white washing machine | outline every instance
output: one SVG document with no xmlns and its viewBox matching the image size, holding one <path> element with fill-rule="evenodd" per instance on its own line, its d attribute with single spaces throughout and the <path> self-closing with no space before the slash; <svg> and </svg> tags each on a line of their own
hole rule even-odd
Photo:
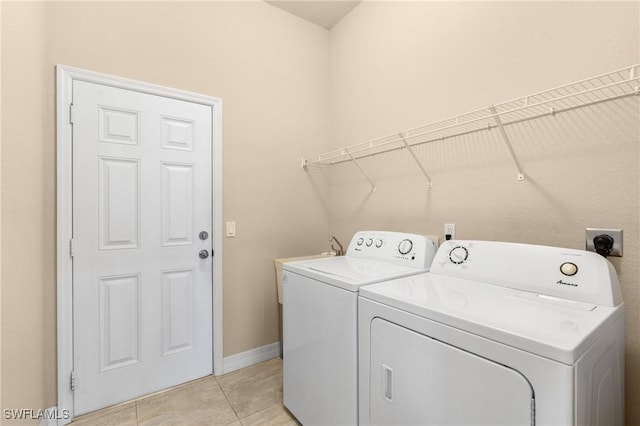
<svg viewBox="0 0 640 426">
<path fill-rule="evenodd" d="M 606 259 L 594 253 L 577 250 L 509 243 L 470 241 L 449 241 L 440 246 L 429 273 L 367 286 L 361 289 L 359 300 L 359 419 L 361 425 L 607 425 L 624 425 L 624 310 L 616 272 Z"/>
<path fill-rule="evenodd" d="M 363 231 L 355 233 L 349 245 L 345 256 L 288 263 L 283 264 L 283 371 L 284 405 L 303 425 L 356 425 L 358 421 L 357 334 L 357 299 L 359 288 L 364 285 L 419 273 L 428 270 L 436 250 L 435 243 L 423 235 L 377 231 Z"/>
</svg>

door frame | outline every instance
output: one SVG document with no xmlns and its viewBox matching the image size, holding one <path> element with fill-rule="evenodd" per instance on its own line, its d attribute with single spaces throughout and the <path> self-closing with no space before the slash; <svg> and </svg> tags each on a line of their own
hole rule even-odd
<svg viewBox="0 0 640 426">
<path fill-rule="evenodd" d="M 90 71 L 58 64 L 56 68 L 57 79 L 56 94 L 57 182 L 57 245 L 56 249 L 57 265 L 57 385 L 58 395 L 57 408 L 59 413 L 69 413 L 69 418 L 61 420 L 62 424 L 69 423 L 73 418 L 74 409 L 73 392 L 70 385 L 73 368 L 73 267 L 71 254 L 72 226 L 72 201 L 73 197 L 72 176 L 72 137 L 71 110 L 73 81 L 82 81 L 190 102 L 211 106 L 212 110 L 212 223 L 213 264 L 212 289 L 213 375 L 220 375 L 224 372 L 223 359 L 222 247 L 223 226 L 222 217 L 222 149 L 221 114 L 222 100 L 218 98 Z"/>
</svg>

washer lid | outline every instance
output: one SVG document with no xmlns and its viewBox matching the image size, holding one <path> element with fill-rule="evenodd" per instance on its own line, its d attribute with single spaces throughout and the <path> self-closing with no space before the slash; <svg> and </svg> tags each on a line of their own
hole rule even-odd
<svg viewBox="0 0 640 426">
<path fill-rule="evenodd" d="M 526 351 L 567 364 L 572 365 L 615 320 L 623 315 L 623 305 L 611 307 L 582 302 L 508 288 L 427 273 L 375 284 L 360 289 L 360 296 L 496 341 Z"/>
<path fill-rule="evenodd" d="M 349 256 L 334 257 L 287 263 L 283 264 L 283 270 L 293 272 L 351 291 L 358 291 L 360 286 L 427 271 L 408 266 L 403 266 L 391 263 L 376 261 L 369 259 L 362 259 Z"/>
</svg>

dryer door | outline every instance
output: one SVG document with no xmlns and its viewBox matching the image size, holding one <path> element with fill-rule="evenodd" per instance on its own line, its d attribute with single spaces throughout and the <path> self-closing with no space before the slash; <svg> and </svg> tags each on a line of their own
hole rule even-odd
<svg viewBox="0 0 640 426">
<path fill-rule="evenodd" d="M 370 404 L 370 424 L 381 425 L 519 425 L 534 425 L 534 397 L 533 390 L 526 378 L 517 371 L 376 317 L 371 323 Z"/>
</svg>

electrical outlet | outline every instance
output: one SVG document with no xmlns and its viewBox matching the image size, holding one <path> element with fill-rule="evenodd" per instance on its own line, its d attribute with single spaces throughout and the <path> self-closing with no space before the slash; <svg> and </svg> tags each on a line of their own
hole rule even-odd
<svg viewBox="0 0 640 426">
<path fill-rule="evenodd" d="M 444 239 L 447 240 L 451 240 L 455 239 L 455 224 L 445 224 L 444 227 Z"/>
<path fill-rule="evenodd" d="M 617 229 L 591 228 L 586 228 L 585 233 L 585 246 L 587 251 L 597 252 L 594 242 L 594 238 L 601 235 L 607 235 L 613 238 L 613 246 L 608 255 L 613 256 L 622 257 L 623 250 L 623 229 Z"/>
</svg>

